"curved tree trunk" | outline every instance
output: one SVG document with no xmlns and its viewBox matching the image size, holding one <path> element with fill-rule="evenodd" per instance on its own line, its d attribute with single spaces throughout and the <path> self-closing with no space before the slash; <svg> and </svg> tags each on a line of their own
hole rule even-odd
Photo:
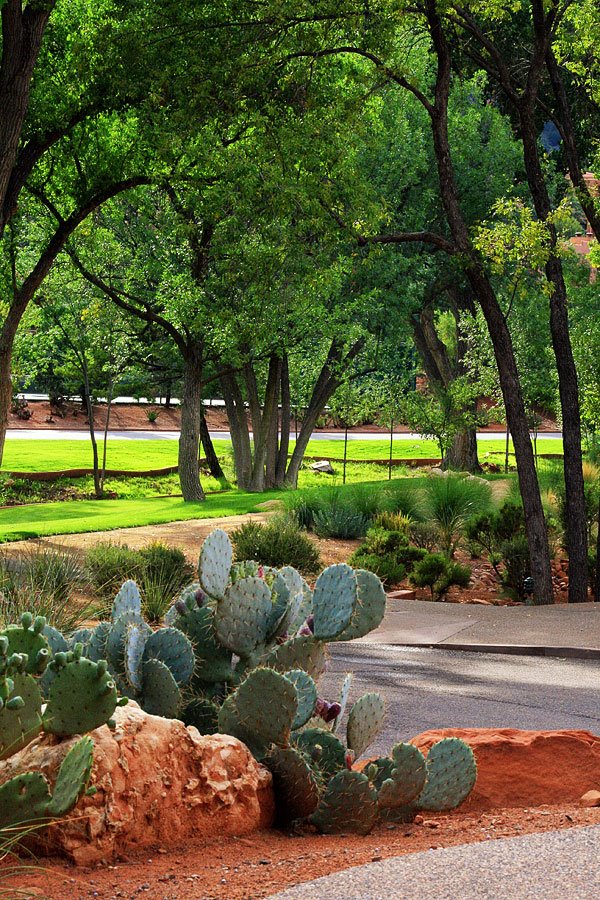
<svg viewBox="0 0 600 900">
<path fill-rule="evenodd" d="M 534 599 L 537 604 L 553 604 L 553 589 L 546 524 L 542 506 L 528 424 L 510 332 L 493 288 L 471 244 L 467 227 L 460 206 L 448 136 L 448 104 L 451 74 L 451 55 L 435 0 L 427 0 L 426 7 L 433 47 L 437 57 L 437 66 L 434 103 L 429 109 L 441 198 L 450 230 L 462 259 L 466 278 L 484 314 L 494 349 L 507 416 L 516 454 L 519 483 L 523 504 L 530 559 L 530 573 L 534 581 Z"/>
<path fill-rule="evenodd" d="M 225 476 L 214 447 L 205 417 L 203 404 L 201 402 L 200 409 L 200 439 L 202 444 L 203 450 L 211 476 L 217 479 L 223 479 Z"/>
<path fill-rule="evenodd" d="M 181 423 L 178 454 L 178 468 L 180 485 L 183 497 L 186 502 L 201 501 L 205 499 L 204 492 L 200 483 L 198 457 L 200 434 L 200 421 L 202 397 L 202 363 L 194 349 L 189 348 L 184 357 L 184 369 L 182 385 L 181 412 Z"/>
</svg>

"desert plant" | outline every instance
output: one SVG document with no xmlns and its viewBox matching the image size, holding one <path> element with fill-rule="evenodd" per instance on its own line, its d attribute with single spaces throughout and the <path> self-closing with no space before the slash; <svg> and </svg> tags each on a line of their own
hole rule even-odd
<svg viewBox="0 0 600 900">
<path fill-rule="evenodd" d="M 491 489 L 488 483 L 478 478 L 444 475 L 430 478 L 424 488 L 422 498 L 422 507 L 425 519 L 436 525 L 439 534 L 440 548 L 448 558 L 452 557 L 457 545 L 465 530 L 468 520 L 475 515 L 488 510 L 491 506 L 492 500 Z"/>
<path fill-rule="evenodd" d="M 432 600 L 440 600 L 444 598 L 450 586 L 455 585 L 464 587 L 468 586 L 471 576 L 471 570 L 468 566 L 464 566 L 450 561 L 446 555 L 441 553 L 429 553 L 417 562 L 410 576 L 411 583 L 417 587 L 430 587 Z"/>
<path fill-rule="evenodd" d="M 360 545 L 350 558 L 349 563 L 376 573 L 383 580 L 388 584 L 398 584 L 405 576 L 424 555 L 426 551 L 409 544 L 408 538 L 401 531 L 390 531 L 377 527 L 368 530 L 364 543 Z"/>
<path fill-rule="evenodd" d="M 85 564 L 90 582 L 98 595 L 104 599 L 111 599 L 125 580 L 138 577 L 143 569 L 143 560 L 139 551 L 133 550 L 126 545 L 121 545 L 108 542 L 100 542 L 86 552 Z"/>
<path fill-rule="evenodd" d="M 268 566 L 278 567 L 289 565 L 306 574 L 314 574 L 320 567 L 320 555 L 317 547 L 295 521 L 289 517 L 277 516 L 265 525 L 254 522 L 247 522 L 231 533 L 231 539 L 237 560 L 254 560 Z"/>
<path fill-rule="evenodd" d="M 518 534 L 510 540 L 504 541 L 501 545 L 499 553 L 501 559 L 504 564 L 504 570 L 502 574 L 502 581 L 509 594 L 515 599 L 521 601 L 526 598 L 525 579 L 530 575 L 530 564 L 529 547 L 525 535 Z"/>
<path fill-rule="evenodd" d="M 150 409 L 146 409 L 145 412 L 148 422 L 155 424 L 160 414 L 160 410 Z"/>
<path fill-rule="evenodd" d="M 83 568 L 74 555 L 55 550 L 44 549 L 16 557 L 0 557 L 0 624 L 5 625 L 18 618 L 28 609 L 33 609 L 34 613 L 45 617 L 52 625 L 60 630 L 71 631 L 87 618 L 90 612 L 90 603 L 73 602 L 73 591 L 84 579 Z"/>
<path fill-rule="evenodd" d="M 411 542 L 416 546 L 429 552 L 435 552 L 439 547 L 440 536 L 437 526 L 433 523 L 429 522 L 411 521 L 408 535 Z"/>
<path fill-rule="evenodd" d="M 378 527 L 391 532 L 399 532 L 408 537 L 412 519 L 401 512 L 382 511 L 373 517 L 373 526 Z"/>
<path fill-rule="evenodd" d="M 365 515 L 343 505 L 333 505 L 329 507 L 315 512 L 313 520 L 313 529 L 318 536 L 326 538 L 353 539 L 363 537 L 369 526 L 369 520 Z"/>
</svg>

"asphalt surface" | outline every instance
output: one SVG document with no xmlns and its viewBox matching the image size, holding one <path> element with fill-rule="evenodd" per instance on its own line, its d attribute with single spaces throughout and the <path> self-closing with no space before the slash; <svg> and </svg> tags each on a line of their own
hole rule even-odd
<svg viewBox="0 0 600 900">
<path fill-rule="evenodd" d="M 320 694 L 332 702 L 337 698 L 344 675 L 348 672 L 354 673 L 351 701 L 367 691 L 379 691 L 387 700 L 387 712 L 385 728 L 371 749 L 374 754 L 388 752 L 393 743 L 408 739 L 426 730 L 447 727 L 506 727 L 530 730 L 579 729 L 600 733 L 600 703 L 598 697 L 600 678 L 600 661 L 575 659 L 565 660 L 532 656 L 515 656 L 481 653 L 469 653 L 444 649 L 420 649 L 386 645 L 352 644 L 336 646 L 330 643 L 332 652 L 328 671 L 320 682 Z"/>
<path fill-rule="evenodd" d="M 396 898 L 410 898 L 414 900 L 475 900 L 480 897 L 499 900 L 583 900 L 600 897 L 600 825 L 479 843 L 407 855 L 350 869 L 292 888 L 273 896 L 271 900 L 389 900 Z"/>
<path fill-rule="evenodd" d="M 89 440 L 89 432 L 85 430 L 37 429 L 7 429 L 7 439 L 54 440 Z M 141 440 L 179 440 L 179 431 L 166 431 L 132 430 L 112 430 L 108 432 L 108 439 Z M 382 440 L 387 440 L 389 436 L 385 433 L 357 432 L 349 432 L 347 441 Z M 314 432 L 311 436 L 311 440 L 344 440 L 345 436 L 343 432 Z M 478 440 L 505 440 L 505 432 L 477 432 Z M 411 441 L 420 440 L 421 436 L 415 433 L 399 433 L 394 435 L 394 441 Z M 230 440 L 230 431 L 211 431 L 212 438 Z M 540 433 L 540 438 L 561 439 L 563 434 L 559 432 Z"/>
</svg>

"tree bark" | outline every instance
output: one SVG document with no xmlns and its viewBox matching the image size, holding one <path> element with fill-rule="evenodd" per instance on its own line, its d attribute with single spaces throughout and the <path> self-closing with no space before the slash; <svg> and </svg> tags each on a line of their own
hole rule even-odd
<svg viewBox="0 0 600 900">
<path fill-rule="evenodd" d="M 329 350 L 327 358 L 320 372 L 304 415 L 301 428 L 287 469 L 285 481 L 289 486 L 296 487 L 299 472 L 308 443 L 316 425 L 316 421 L 323 411 L 329 400 L 342 382 L 341 373 L 341 367 L 345 368 L 358 356 L 364 345 L 364 339 L 360 338 L 350 348 L 343 357 L 343 347 L 337 340 L 333 340 Z"/>
<path fill-rule="evenodd" d="M 562 420 L 566 509 L 566 548 L 569 558 L 569 603 L 587 602 L 588 572 L 584 483 L 582 469 L 582 443 L 578 379 L 571 343 L 567 304 L 567 294 L 560 257 L 558 255 L 558 236 L 554 225 L 548 221 L 552 208 L 539 157 L 534 114 L 534 97 L 518 107 L 519 111 L 527 178 L 537 216 L 546 223 L 550 239 L 550 255 L 545 266 L 546 278 L 552 289 L 550 300 L 550 328 L 558 375 Z"/>
<path fill-rule="evenodd" d="M 284 353 L 282 358 L 280 382 L 281 386 L 281 415 L 280 436 L 275 479 L 275 486 L 280 487 L 284 485 L 288 460 L 291 420 L 291 398 L 288 355 Z"/>
<path fill-rule="evenodd" d="M 202 395 L 202 361 L 193 348 L 189 348 L 184 355 L 184 368 L 182 386 L 180 435 L 178 453 L 178 468 L 180 484 L 184 502 L 204 501 L 205 496 L 200 482 L 198 456 L 200 436 L 200 426 Z"/>
<path fill-rule="evenodd" d="M 21 0 L 6 0 L 2 8 L 2 58 L 0 68 L 0 151 L 0 237 L 15 211 L 15 203 L 6 204 L 10 180 L 17 157 L 25 119 L 28 109 L 32 79 L 43 36 L 56 0 L 48 0 L 44 3 L 28 4 L 24 9 Z"/>
<path fill-rule="evenodd" d="M 237 484 L 240 489 L 247 490 L 250 481 L 252 462 L 252 458 L 248 424 L 246 409 L 236 376 L 230 373 L 221 377 L 221 384 L 226 407 L 232 443 Z"/>
<path fill-rule="evenodd" d="M 211 476 L 217 480 L 224 479 L 224 473 L 215 450 L 206 420 L 203 404 L 201 402 L 200 409 L 200 439 L 202 444 L 203 450 Z"/>
<path fill-rule="evenodd" d="M 248 487 L 248 491 L 259 492 L 265 490 L 265 470 L 267 459 L 268 438 L 273 422 L 273 418 L 278 416 L 279 377 L 280 367 L 280 359 L 273 355 L 269 360 L 269 367 L 265 392 L 265 397 L 258 432 L 254 431 L 254 448 L 251 479 Z"/>
<path fill-rule="evenodd" d="M 435 0 L 426 0 L 427 17 L 437 62 L 434 104 L 429 106 L 433 140 L 441 197 L 450 231 L 462 259 L 466 278 L 484 314 L 492 342 L 503 394 L 508 421 L 514 444 L 529 547 L 531 575 L 534 581 L 534 596 L 536 604 L 549 604 L 553 602 L 553 590 L 547 533 L 523 398 L 510 333 L 493 288 L 471 243 L 467 226 L 461 211 L 448 136 L 448 105 L 451 71 L 451 57 Z"/>
</svg>

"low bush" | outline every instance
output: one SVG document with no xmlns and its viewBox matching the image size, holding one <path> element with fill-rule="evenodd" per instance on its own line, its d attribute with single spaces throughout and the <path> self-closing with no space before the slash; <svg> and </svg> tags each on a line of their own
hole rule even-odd
<svg viewBox="0 0 600 900">
<path fill-rule="evenodd" d="M 318 536 L 325 538 L 354 539 L 362 537 L 366 534 L 369 526 L 369 520 L 367 516 L 343 505 L 333 505 L 315 512 L 313 520 L 313 529 Z"/>
<path fill-rule="evenodd" d="M 128 579 L 139 579 L 143 565 L 142 558 L 140 552 L 132 549 L 126 545 L 114 544 L 110 542 L 100 542 L 86 552 L 85 562 L 90 582 L 96 593 L 104 599 L 111 600 L 124 581 Z"/>
<path fill-rule="evenodd" d="M 253 522 L 246 523 L 231 533 L 231 539 L 234 549 L 236 561 L 253 560 L 274 567 L 292 565 L 304 574 L 312 574 L 318 571 L 321 566 L 320 555 L 317 547 L 295 521 L 280 516 L 263 525 Z"/>
<path fill-rule="evenodd" d="M 504 541 L 501 545 L 499 554 L 504 564 L 504 569 L 502 573 L 502 582 L 507 591 L 514 599 L 522 601 L 526 599 L 525 588 L 525 580 L 530 574 L 529 546 L 526 538 L 523 534 L 518 534 L 510 540 Z"/>
<path fill-rule="evenodd" d="M 400 512 L 383 511 L 372 518 L 374 527 L 382 528 L 387 531 L 396 532 L 400 532 L 408 537 L 410 528 L 412 523 L 411 518 Z"/>
<path fill-rule="evenodd" d="M 175 585 L 175 591 L 180 590 L 194 579 L 194 568 L 186 560 L 185 554 L 178 548 L 171 547 L 161 542 L 154 542 L 139 550 L 139 554 L 141 558 L 144 577 L 156 580 L 162 580 L 166 583 Z"/>
<path fill-rule="evenodd" d="M 482 551 L 492 554 L 498 553 L 502 544 L 518 535 L 524 534 L 525 521 L 522 506 L 511 501 L 506 501 L 497 512 L 487 512 L 472 519 L 466 524 L 465 534 L 471 546 L 472 552 L 476 555 Z"/>
<path fill-rule="evenodd" d="M 388 485 L 384 492 L 382 501 L 385 510 L 391 513 L 399 513 L 413 521 L 417 521 L 422 519 L 422 512 L 420 498 L 420 485 L 421 479 L 397 481 L 393 486 Z"/>
<path fill-rule="evenodd" d="M 365 541 L 352 555 L 349 561 L 350 565 L 372 571 L 389 585 L 398 584 L 414 566 L 425 555 L 425 551 L 410 544 L 405 534 L 399 531 L 391 531 L 376 527 L 368 530 Z"/>
<path fill-rule="evenodd" d="M 450 558 L 464 533 L 468 522 L 475 514 L 491 511 L 492 501 L 491 489 L 488 483 L 478 478 L 471 478 L 448 475 L 430 477 L 423 490 L 422 503 L 423 520 L 434 523 L 439 533 L 440 549 Z"/>
<path fill-rule="evenodd" d="M 84 571 L 78 560 L 72 553 L 43 549 L 30 552 L 20 557 L 5 557 L 0 559 L 0 620 L 4 623 L 18 620 L 22 613 L 30 610 L 37 615 L 45 616 L 52 625 L 60 630 L 70 631 L 79 626 L 89 615 L 89 604 L 72 602 L 74 591 L 84 583 Z"/>
<path fill-rule="evenodd" d="M 439 546 L 439 533 L 437 528 L 434 524 L 429 522 L 411 521 L 408 534 L 411 542 L 416 546 L 430 552 L 435 552 Z"/>
<path fill-rule="evenodd" d="M 410 582 L 417 587 L 430 587 L 432 600 L 443 600 L 450 586 L 455 585 L 467 588 L 471 577 L 471 568 L 450 561 L 443 553 L 429 553 L 416 564 L 410 576 Z"/>
</svg>

